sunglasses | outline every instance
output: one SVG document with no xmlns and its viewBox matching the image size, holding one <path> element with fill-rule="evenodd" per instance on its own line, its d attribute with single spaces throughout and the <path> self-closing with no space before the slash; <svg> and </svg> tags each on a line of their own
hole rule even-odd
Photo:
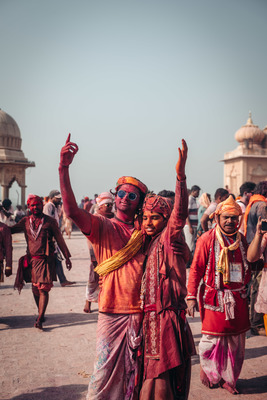
<svg viewBox="0 0 267 400">
<path fill-rule="evenodd" d="M 133 201 L 136 200 L 137 196 L 137 194 L 132 192 L 129 192 L 129 193 L 123 190 L 119 190 L 117 193 L 117 196 L 122 199 L 123 198 L 127 195 L 129 199 L 129 200 Z"/>
</svg>

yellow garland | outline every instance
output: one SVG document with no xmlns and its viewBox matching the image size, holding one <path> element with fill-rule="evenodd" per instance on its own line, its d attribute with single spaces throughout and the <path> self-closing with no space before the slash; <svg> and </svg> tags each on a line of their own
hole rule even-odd
<svg viewBox="0 0 267 400">
<path fill-rule="evenodd" d="M 229 267 L 228 250 L 232 251 L 236 250 L 239 246 L 241 239 L 241 235 L 238 231 L 236 240 L 234 243 L 227 247 L 225 246 L 219 226 L 218 224 L 216 227 L 216 237 L 218 240 L 222 249 L 220 253 L 218 264 L 218 271 L 223 274 L 223 280 L 224 284 L 229 284 L 230 282 L 230 271 Z"/>
<path fill-rule="evenodd" d="M 131 237 L 126 245 L 116 253 L 108 259 L 104 261 L 93 270 L 98 273 L 100 276 L 104 276 L 113 271 L 119 268 L 135 256 L 135 254 L 139 251 L 141 247 L 143 242 L 142 235 L 141 231 L 135 230 L 131 236 Z"/>
</svg>

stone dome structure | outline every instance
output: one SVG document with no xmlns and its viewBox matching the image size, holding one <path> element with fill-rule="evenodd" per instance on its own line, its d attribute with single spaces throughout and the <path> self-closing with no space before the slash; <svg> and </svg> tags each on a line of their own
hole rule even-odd
<svg viewBox="0 0 267 400">
<path fill-rule="evenodd" d="M 261 144 L 265 137 L 265 133 L 256 125 L 254 125 L 251 117 L 251 113 L 249 113 L 249 117 L 246 124 L 241 127 L 235 134 L 235 138 L 237 142 L 241 143 L 248 142 L 252 142 L 256 144 Z"/>
<path fill-rule="evenodd" d="M 5 135 L 18 138 L 21 138 L 21 136 L 19 128 L 15 120 L 9 115 L 2 110 L 0 108 L 0 136 L 2 137 Z"/>
<path fill-rule="evenodd" d="M 21 149 L 22 140 L 20 130 L 16 122 L 12 117 L 2 110 L 0 108 L 0 184 L 2 188 L 2 194 L 1 196 L 2 200 L 9 197 L 9 190 L 14 182 L 17 182 L 21 189 L 21 203 L 24 207 L 25 201 L 25 170 L 29 167 L 34 167 L 35 163 L 28 160 Z"/>
<path fill-rule="evenodd" d="M 22 140 L 21 137 L 20 130 L 15 120 L 9 115 L 0 109 L 0 162 L 4 160 L 15 160 L 23 162 L 28 162 L 23 153 L 21 149 Z"/>
<path fill-rule="evenodd" d="M 235 138 L 239 144 L 237 148 L 224 154 L 224 185 L 228 187 L 232 193 L 239 196 L 239 188 L 244 182 L 249 181 L 257 183 L 267 179 L 267 126 L 262 130 L 252 122 L 251 113 L 249 113 L 249 117 L 246 124 L 239 129 L 235 134 Z"/>
</svg>

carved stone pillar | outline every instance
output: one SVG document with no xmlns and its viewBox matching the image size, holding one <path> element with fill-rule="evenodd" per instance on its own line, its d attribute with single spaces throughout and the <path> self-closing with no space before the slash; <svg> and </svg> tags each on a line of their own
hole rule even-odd
<svg viewBox="0 0 267 400">
<path fill-rule="evenodd" d="M 8 185 L 2 185 L 1 189 L 2 201 L 7 198 L 9 197 L 9 189 Z"/>
<path fill-rule="evenodd" d="M 23 186 L 21 186 L 21 204 L 23 209 L 25 209 L 26 200 L 25 199 L 25 194 L 26 188 L 27 186 L 25 185 Z"/>
</svg>

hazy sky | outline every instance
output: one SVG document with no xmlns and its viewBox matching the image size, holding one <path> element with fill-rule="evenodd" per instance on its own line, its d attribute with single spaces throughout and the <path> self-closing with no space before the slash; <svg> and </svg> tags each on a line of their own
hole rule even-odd
<svg viewBox="0 0 267 400">
<path fill-rule="evenodd" d="M 27 192 L 46 196 L 51 189 L 59 188 L 58 170 L 59 154 L 69 131 L 80 149 L 71 167 L 71 179 L 77 200 L 113 188 L 118 177 L 125 175 L 135 176 L 144 181 L 151 190 L 173 189 L 175 182 L 175 165 L 181 138 L 186 138 L 189 149 L 187 171 L 188 187 L 196 184 L 213 195 L 216 188 L 223 185 L 223 156 L 238 146 L 233 134 L 246 122 L 251 109 L 253 122 L 263 129 L 267 124 L 267 4 L 266 0 L 48 0 L 0 0 L 0 33 L 1 41 L 0 64 L 0 108 L 13 117 L 19 125 L 22 138 L 22 149 L 26 157 L 36 163 L 36 167 L 27 169 L 26 176 Z"/>
</svg>

